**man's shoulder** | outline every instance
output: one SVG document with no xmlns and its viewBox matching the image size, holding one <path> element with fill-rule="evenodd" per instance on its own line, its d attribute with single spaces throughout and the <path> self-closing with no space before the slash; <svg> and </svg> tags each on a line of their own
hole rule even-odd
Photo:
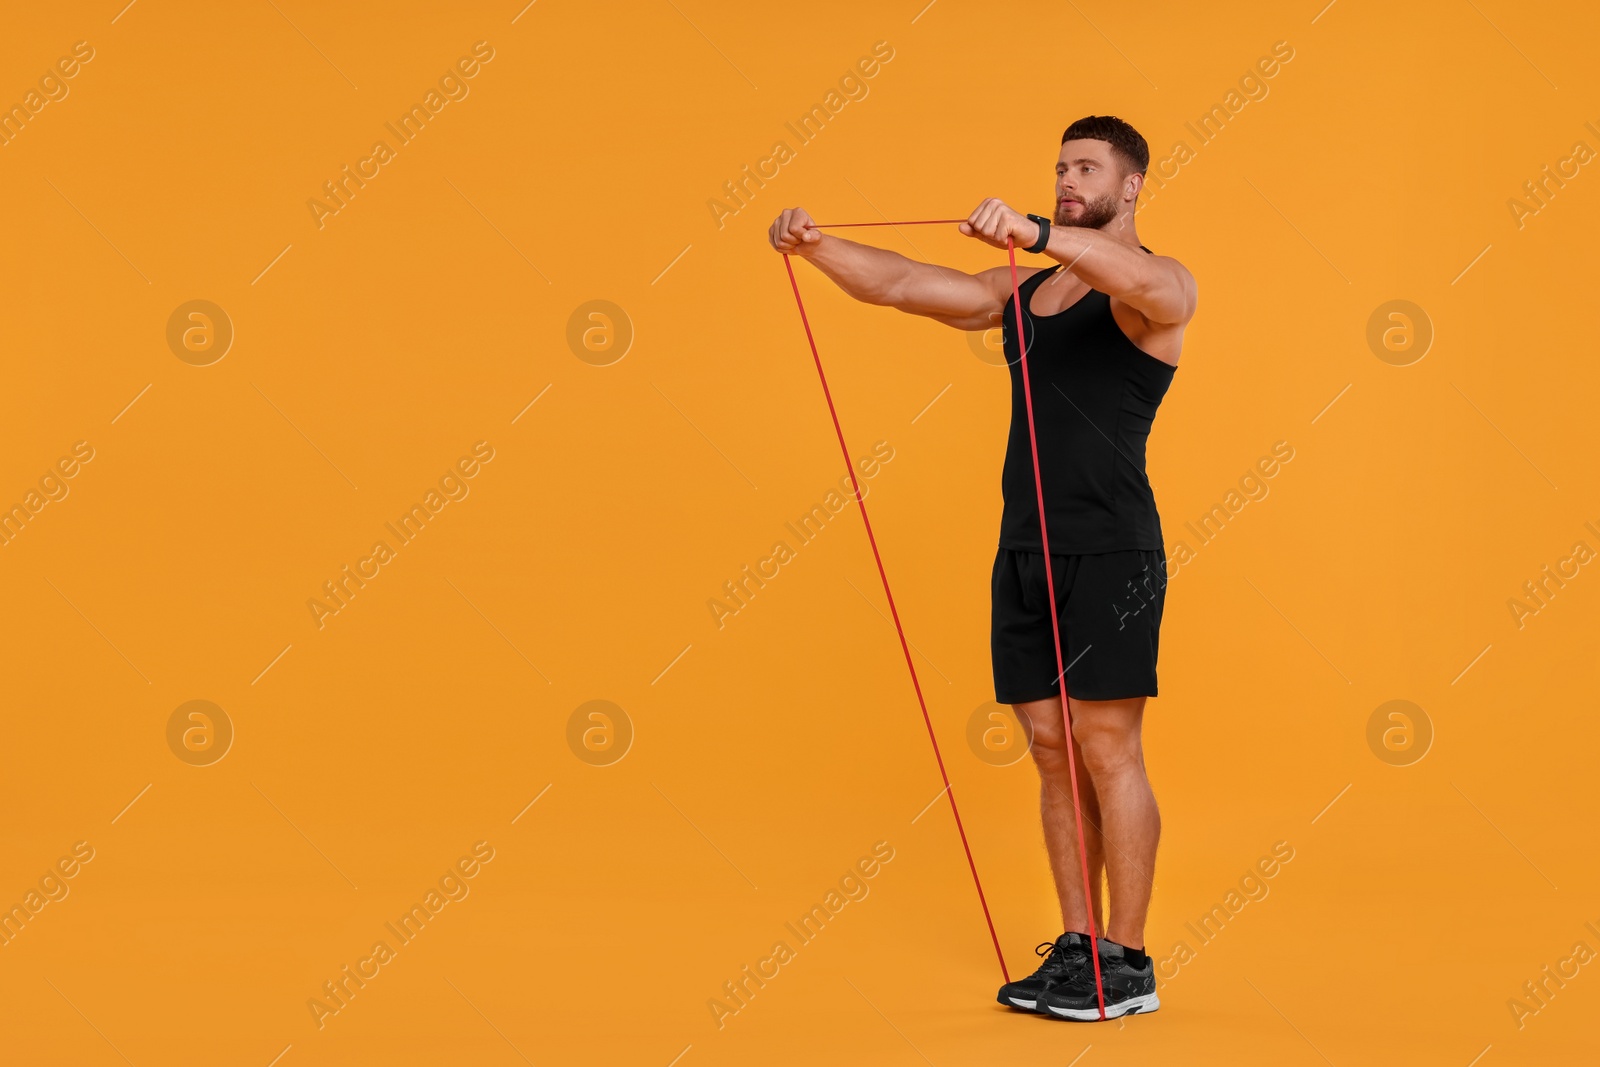
<svg viewBox="0 0 1600 1067">
<path fill-rule="evenodd" d="M 1194 276 L 1184 264 L 1177 257 L 1155 253 L 1146 247 L 1145 251 L 1151 252 L 1153 261 L 1158 262 L 1193 282 Z"/>
</svg>

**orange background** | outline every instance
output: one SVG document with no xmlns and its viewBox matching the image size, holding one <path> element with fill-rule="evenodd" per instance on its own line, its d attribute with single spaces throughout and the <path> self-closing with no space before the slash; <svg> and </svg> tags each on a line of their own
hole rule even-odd
<svg viewBox="0 0 1600 1067">
<path fill-rule="evenodd" d="M 35 1064 L 746 1063 L 1567 1063 L 1594 1059 L 1600 978 L 1586 965 L 1519 1022 L 1507 1003 L 1582 944 L 1600 951 L 1593 710 L 1596 578 L 1587 565 L 1519 627 L 1507 602 L 1600 527 L 1589 301 L 1600 179 L 1581 167 L 1521 226 L 1507 203 L 1600 126 L 1591 55 L 1600 19 L 1588 5 L 1430 4 L 813 4 L 803 10 L 685 0 L 622 5 L 195 3 L 109 1 L 13 11 L 0 38 L 0 101 L 18 103 L 79 40 L 94 54 L 0 151 L 0 188 L 12 205 L 3 260 L 0 504 L 20 503 L 80 440 L 94 455 L 0 552 L 7 696 L 0 901 L 20 903 L 79 841 L 94 854 L 0 951 L 7 1062 Z M 1159 1014 L 1077 1028 L 999 1009 L 995 963 L 925 737 L 858 517 L 843 512 L 719 629 L 708 604 L 844 474 L 769 221 L 795 203 L 823 221 L 961 217 L 986 196 L 1045 211 L 1061 129 L 1091 112 L 1128 118 L 1164 159 L 1180 139 L 1193 151 L 1139 213 L 1141 238 L 1197 275 L 1200 306 L 1148 459 L 1170 547 L 1281 440 L 1295 455 L 1171 581 L 1146 750 L 1165 825 L 1147 944 L 1166 977 Z M 1058 934 L 1028 761 L 993 767 L 968 744 L 968 723 L 991 698 L 987 611 L 1008 389 L 966 334 L 850 299 L 796 263 L 853 454 L 889 442 L 868 502 L 1012 973 L 1033 969 L 1032 945 Z M 320 629 L 307 606 L 481 440 L 494 457 Z M 494 57 L 320 229 L 308 205 L 481 40 Z M 480 841 L 494 857 L 334 1015 L 307 1006 Z M 235 330 L 223 359 L 196 367 L 168 347 L 168 317 L 187 300 L 213 301 Z M 167 741 L 173 711 L 192 699 L 219 706 L 235 735 L 220 761 L 192 766 Z M 904 253 L 973 271 L 1005 260 L 950 228 L 857 231 Z M 1366 339 L 1373 311 L 1395 299 L 1420 306 L 1434 334 L 1423 358 L 1380 359 Z M 785 931 L 881 840 L 894 855 L 807 945 Z M 882 40 L 894 53 L 809 144 L 785 131 Z M 1187 931 L 1280 841 L 1294 857 L 1203 946 Z M 1208 144 L 1187 130 L 1282 40 L 1294 53 Z M 720 1028 L 707 1003 L 783 938 L 795 956 Z M 782 138 L 794 155 L 721 226 L 707 203 Z M 572 348 L 568 320 L 594 299 L 620 307 L 634 337 L 620 360 L 600 333 Z M 1413 743 L 1369 744 L 1368 721 L 1389 700 L 1413 702 Z M 593 699 L 621 708 L 606 721 L 571 717 Z"/>
</svg>

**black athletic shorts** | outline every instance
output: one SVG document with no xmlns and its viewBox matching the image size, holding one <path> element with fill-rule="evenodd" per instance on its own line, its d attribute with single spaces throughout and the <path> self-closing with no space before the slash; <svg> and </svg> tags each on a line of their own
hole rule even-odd
<svg viewBox="0 0 1600 1067">
<path fill-rule="evenodd" d="M 1157 695 L 1158 635 L 1167 581 L 1166 556 L 1161 548 L 1080 555 L 1050 555 L 1069 698 L 1085 700 L 1105 700 Z M 1005 705 L 1040 700 L 1059 694 L 1058 676 L 1042 553 L 999 548 L 992 572 L 991 648 L 996 701 Z"/>
</svg>

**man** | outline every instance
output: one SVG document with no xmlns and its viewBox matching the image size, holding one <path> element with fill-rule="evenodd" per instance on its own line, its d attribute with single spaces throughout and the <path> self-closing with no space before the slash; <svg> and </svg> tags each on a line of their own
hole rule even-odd
<svg viewBox="0 0 1600 1067">
<path fill-rule="evenodd" d="M 768 231 L 774 249 L 805 258 L 851 296 L 971 331 L 1001 326 L 1012 386 L 1011 427 L 1002 475 L 1003 506 L 998 550 L 992 573 L 991 653 L 997 702 L 1011 704 L 1027 735 L 1040 777 L 1042 824 L 1065 931 L 1035 951 L 1046 959 L 1031 976 L 1000 987 L 999 1003 L 1066 1019 L 1098 1019 L 1097 968 L 1108 1018 L 1159 1008 L 1144 937 L 1160 823 L 1142 756 L 1141 727 L 1146 698 L 1157 695 L 1157 648 L 1166 582 L 1166 562 L 1158 513 L 1145 469 L 1145 445 L 1155 412 L 1175 373 L 1185 325 L 1194 314 L 1198 294 L 1193 276 L 1174 258 L 1156 255 L 1139 243 L 1133 214 L 1149 160 L 1147 142 L 1132 126 L 1113 116 L 1090 116 L 1072 123 L 1063 134 L 1056 170 L 1054 218 L 1022 215 L 995 198 L 981 202 L 959 231 L 1003 250 L 1008 244 L 1058 261 L 1049 268 L 1018 267 L 1038 460 L 1072 726 L 1069 746 L 1056 659 L 1009 265 L 968 274 L 820 232 L 799 207 L 783 211 Z M 1073 803 L 1074 768 L 1089 876 L 1084 877 Z M 1110 925 L 1103 924 L 1101 874 L 1109 885 Z M 1090 956 L 1091 907 L 1099 952 L 1098 969 Z"/>
</svg>

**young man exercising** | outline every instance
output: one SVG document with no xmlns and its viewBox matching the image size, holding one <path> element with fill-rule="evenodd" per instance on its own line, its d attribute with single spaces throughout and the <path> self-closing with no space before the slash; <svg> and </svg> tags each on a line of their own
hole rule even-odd
<svg viewBox="0 0 1600 1067">
<path fill-rule="evenodd" d="M 971 331 L 1001 326 L 1011 379 L 1011 426 L 1002 474 L 1003 510 L 992 580 L 991 653 L 997 702 L 1011 705 L 1028 735 L 1041 782 L 1041 822 L 1066 932 L 1035 950 L 1046 959 L 1031 976 L 1000 987 L 999 1003 L 1062 1018 L 1098 1019 L 1099 1007 L 1089 936 L 1092 909 L 1107 1018 L 1158 1008 L 1152 961 L 1142 949 L 1161 822 L 1142 758 L 1141 727 L 1146 697 L 1157 695 L 1158 636 L 1167 579 L 1160 520 L 1145 469 L 1145 446 L 1154 415 L 1175 374 L 1185 325 L 1196 311 L 1197 283 L 1177 259 L 1153 254 L 1139 243 L 1133 214 L 1149 160 L 1147 142 L 1131 125 L 1111 116 L 1089 116 L 1066 128 L 1056 165 L 1054 218 L 1020 214 L 996 198 L 984 200 L 960 226 L 961 233 L 1002 249 L 1008 244 L 1058 261 L 1049 268 L 1019 267 L 1028 371 L 1073 740 L 1069 747 L 1054 644 L 1009 266 L 968 274 L 820 232 L 801 208 L 783 210 L 768 232 L 773 249 L 805 258 L 852 297 Z M 1089 877 L 1087 904 L 1072 800 L 1075 767 Z M 1109 886 L 1110 924 L 1103 924 L 1102 875 Z"/>
</svg>

